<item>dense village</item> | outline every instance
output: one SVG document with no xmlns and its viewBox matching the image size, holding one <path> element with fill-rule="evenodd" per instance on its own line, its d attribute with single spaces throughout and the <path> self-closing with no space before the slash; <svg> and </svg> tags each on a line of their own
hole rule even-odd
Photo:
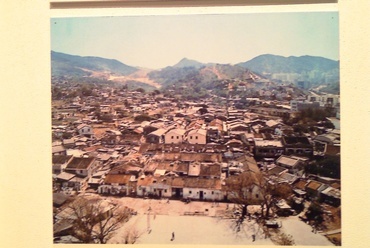
<svg viewBox="0 0 370 248">
<path fill-rule="evenodd" d="M 184 203 L 203 202 L 227 204 L 262 206 L 260 211 L 253 214 L 265 217 L 264 221 L 286 216 L 297 216 L 314 230 L 319 231 L 334 244 L 340 245 L 341 202 L 340 159 L 340 100 L 339 95 L 310 91 L 296 91 L 292 85 L 281 86 L 277 89 L 261 89 L 252 97 L 243 96 L 248 82 L 225 82 L 228 93 L 226 97 L 212 95 L 196 100 L 185 100 L 178 95 L 164 94 L 159 90 L 148 92 L 141 88 L 135 89 L 119 86 L 108 85 L 92 88 L 76 85 L 64 80 L 55 80 L 53 87 L 58 86 L 60 95 L 71 95 L 79 86 L 83 93 L 69 98 L 54 98 L 52 104 L 52 160 L 54 215 L 54 237 L 65 236 L 67 227 L 61 227 L 62 215 L 71 198 L 88 193 L 104 197 L 153 199 L 177 201 Z M 234 215 L 250 216 L 250 212 L 235 211 Z M 319 120 L 313 117 L 323 113 L 327 114 Z"/>
</svg>

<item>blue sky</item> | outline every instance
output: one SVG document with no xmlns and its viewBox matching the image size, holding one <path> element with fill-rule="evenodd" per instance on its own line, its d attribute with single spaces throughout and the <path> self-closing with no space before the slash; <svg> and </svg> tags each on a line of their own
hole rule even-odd
<svg viewBox="0 0 370 248">
<path fill-rule="evenodd" d="M 335 60 L 339 60 L 339 39 L 338 12 L 305 12 L 283 13 L 217 14 L 187 15 L 105 17 L 51 18 L 51 49 L 58 52 L 84 56 L 96 56 L 118 60 L 128 65 L 156 69 L 175 64 L 184 57 L 202 62 L 227 63 L 233 64 L 246 61 L 262 54 L 272 54 L 286 56 L 300 56 L 305 55 L 320 56 Z"/>
</svg>

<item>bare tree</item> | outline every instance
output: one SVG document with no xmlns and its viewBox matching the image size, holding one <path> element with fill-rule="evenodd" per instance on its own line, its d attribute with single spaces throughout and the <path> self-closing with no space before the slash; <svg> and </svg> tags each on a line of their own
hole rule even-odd
<svg viewBox="0 0 370 248">
<path fill-rule="evenodd" d="M 134 244 L 142 234 L 142 233 L 140 234 L 138 230 L 134 227 L 131 227 L 127 229 L 124 234 L 124 243 L 127 244 Z"/>
<path fill-rule="evenodd" d="M 228 199 L 236 204 L 240 207 L 242 211 L 241 220 L 243 220 L 247 214 L 247 209 L 248 205 L 260 205 L 262 210 L 260 217 L 263 218 L 269 218 L 270 211 L 274 203 L 279 199 L 288 197 L 291 193 L 291 189 L 288 185 L 281 183 L 271 183 L 264 175 L 260 173 L 256 173 L 252 171 L 247 171 L 238 175 L 230 177 L 226 179 L 226 188 L 228 192 Z"/>
<path fill-rule="evenodd" d="M 262 208 L 261 213 L 261 217 L 264 218 L 269 218 L 270 212 L 271 209 L 274 203 L 279 199 L 285 199 L 292 193 L 292 189 L 291 188 L 288 184 L 284 183 L 274 183 L 268 180 L 264 175 L 260 174 L 259 174 L 257 175 L 256 176 L 256 184 L 258 185 L 259 191 L 261 195 L 262 200 L 261 207 Z"/>
<path fill-rule="evenodd" d="M 241 210 L 241 216 L 240 221 L 242 222 L 247 214 L 247 209 L 248 205 L 260 204 L 261 200 L 255 193 L 259 191 L 255 173 L 251 171 L 247 171 L 235 176 L 231 176 L 226 179 L 226 187 L 228 194 L 228 199 L 239 206 Z"/>
<path fill-rule="evenodd" d="M 84 243 L 92 243 L 97 242 L 105 244 L 107 241 L 122 224 L 128 221 L 131 215 L 130 209 L 120 207 L 99 199 L 88 199 L 84 197 L 80 197 L 68 206 L 69 213 L 67 219 L 73 224 L 73 234 Z"/>
<path fill-rule="evenodd" d="M 295 244 L 294 240 L 292 236 L 284 233 L 280 233 L 279 235 L 278 233 L 277 241 L 278 245 L 287 246 L 291 246 L 295 245 Z"/>
</svg>

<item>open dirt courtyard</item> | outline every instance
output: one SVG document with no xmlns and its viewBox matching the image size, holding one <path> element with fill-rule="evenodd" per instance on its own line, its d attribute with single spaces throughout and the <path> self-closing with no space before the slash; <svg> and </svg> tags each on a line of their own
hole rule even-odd
<svg viewBox="0 0 370 248">
<path fill-rule="evenodd" d="M 194 201 L 187 204 L 183 202 L 174 200 L 166 201 L 168 200 L 141 199 L 128 197 L 118 198 L 107 197 L 106 200 L 123 206 L 127 206 L 137 211 L 137 215 L 134 216 L 118 230 L 108 242 L 112 244 L 124 244 L 128 236 L 135 236 L 135 244 L 184 244 L 203 245 L 207 244 L 232 245 L 274 245 L 270 238 L 266 237 L 261 227 L 253 220 L 249 221 L 245 220 L 238 231 L 236 226 L 235 220 L 227 217 L 227 212 L 233 210 L 234 204 L 203 202 L 198 202 Z M 299 220 L 297 216 L 277 219 L 277 221 L 282 224 L 280 231 L 292 236 L 295 245 L 309 245 L 332 246 L 334 245 L 329 241 L 320 233 L 313 233 L 310 226 Z M 191 214 L 198 213 L 204 216 L 185 215 L 186 212 Z M 252 205 L 249 211 L 253 211 Z"/>
<path fill-rule="evenodd" d="M 109 243 L 123 243 L 124 237 L 129 230 L 137 232 L 138 235 L 137 244 L 200 244 L 241 245 L 245 244 L 266 245 L 273 245 L 270 239 L 265 239 L 263 232 L 256 224 L 246 223 L 240 231 L 236 232 L 232 220 L 224 220 L 213 217 L 201 216 L 181 216 L 151 215 L 139 215 L 135 216 L 123 227 L 119 230 L 115 236 L 111 239 Z M 257 235 L 254 242 L 252 238 L 252 235 Z M 172 232 L 175 238 L 172 241 Z"/>
</svg>

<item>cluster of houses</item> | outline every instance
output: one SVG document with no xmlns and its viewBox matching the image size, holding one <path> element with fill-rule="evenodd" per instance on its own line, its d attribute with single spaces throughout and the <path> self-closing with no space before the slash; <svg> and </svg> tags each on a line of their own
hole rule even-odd
<svg viewBox="0 0 370 248">
<path fill-rule="evenodd" d="M 283 123 L 281 117 L 290 114 L 289 109 L 279 112 L 259 112 L 257 107 L 249 109 L 236 109 L 229 105 L 228 107 L 213 105 L 211 100 L 206 99 L 199 102 L 188 102 L 179 104 L 177 100 L 135 92 L 115 93 L 111 88 L 96 90 L 97 96 L 77 97 L 68 105 L 53 109 L 53 130 L 52 163 L 54 191 L 71 193 L 92 190 L 100 194 L 142 197 L 151 197 L 219 201 L 227 201 L 230 197 L 226 179 L 245 172 L 262 173 L 271 183 L 285 183 L 290 185 L 297 198 L 317 198 L 337 206 L 340 202 L 340 179 L 307 176 L 304 169 L 315 156 L 340 155 L 340 130 L 325 130 L 303 134 L 294 133 L 293 128 Z M 113 116 L 112 121 L 104 122 L 96 118 L 97 107 L 100 115 L 108 114 Z M 137 121 L 135 116 L 144 115 L 150 116 L 151 120 Z M 250 196 L 258 200 L 261 196 L 257 189 Z M 130 115 L 119 115 L 123 112 Z"/>
</svg>

